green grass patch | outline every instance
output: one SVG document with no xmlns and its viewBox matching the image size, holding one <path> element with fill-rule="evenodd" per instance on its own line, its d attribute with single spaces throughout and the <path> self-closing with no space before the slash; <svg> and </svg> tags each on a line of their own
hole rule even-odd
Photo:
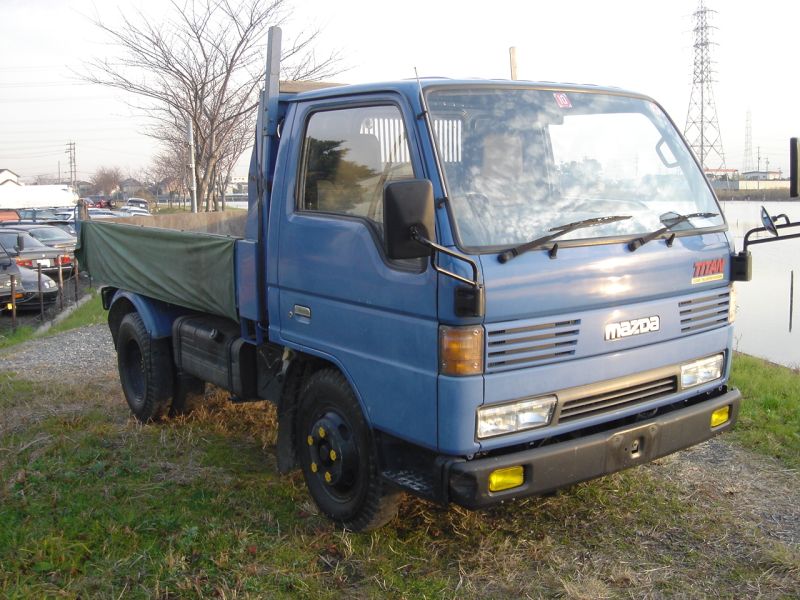
<svg viewBox="0 0 800 600">
<path fill-rule="evenodd" d="M 22 326 L 13 331 L 0 332 L 0 349 L 16 345 L 30 339 L 34 336 L 35 329 L 29 326 Z"/>
<path fill-rule="evenodd" d="M 800 375 L 798 371 L 777 365 L 748 355 L 736 354 L 733 361 L 731 382 L 742 391 L 744 398 L 739 421 L 734 434 L 737 440 L 746 446 L 767 455 L 779 458 L 792 468 L 800 468 Z"/>
<path fill-rule="evenodd" d="M 57 334 L 71 329 L 98 324 L 106 322 L 107 314 L 103 308 L 100 294 L 93 290 L 91 293 L 91 298 L 75 310 L 61 322 L 53 326 L 47 331 L 47 335 Z"/>
</svg>

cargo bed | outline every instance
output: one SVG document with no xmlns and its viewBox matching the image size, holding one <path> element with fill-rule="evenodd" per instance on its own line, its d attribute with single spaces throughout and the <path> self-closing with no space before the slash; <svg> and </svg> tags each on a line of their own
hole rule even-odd
<svg viewBox="0 0 800 600">
<path fill-rule="evenodd" d="M 76 254 L 81 270 L 88 271 L 97 283 L 131 291 L 157 300 L 203 312 L 238 320 L 236 295 L 235 266 L 236 241 L 244 236 L 246 211 L 228 211 L 220 213 L 174 214 L 160 216 L 111 219 L 88 219 L 80 221 L 80 233 Z"/>
</svg>

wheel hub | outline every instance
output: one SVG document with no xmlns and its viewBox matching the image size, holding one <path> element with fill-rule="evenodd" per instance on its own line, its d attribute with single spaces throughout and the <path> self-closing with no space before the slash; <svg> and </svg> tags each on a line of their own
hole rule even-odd
<svg viewBox="0 0 800 600">
<path fill-rule="evenodd" d="M 310 470 L 327 485 L 339 488 L 347 488 L 353 484 L 358 462 L 358 453 L 349 428 L 345 422 L 338 414 L 329 412 L 324 415 L 314 422 L 308 435 L 306 441 L 309 448 L 310 462 Z"/>
</svg>

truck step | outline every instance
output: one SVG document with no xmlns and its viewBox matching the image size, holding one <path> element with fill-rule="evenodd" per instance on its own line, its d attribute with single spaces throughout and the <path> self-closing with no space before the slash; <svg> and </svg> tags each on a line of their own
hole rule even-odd
<svg viewBox="0 0 800 600">
<path fill-rule="evenodd" d="M 382 476 L 392 483 L 421 497 L 433 500 L 436 500 L 435 486 L 433 480 L 429 475 L 415 471 L 409 470 L 386 470 L 382 472 Z"/>
</svg>

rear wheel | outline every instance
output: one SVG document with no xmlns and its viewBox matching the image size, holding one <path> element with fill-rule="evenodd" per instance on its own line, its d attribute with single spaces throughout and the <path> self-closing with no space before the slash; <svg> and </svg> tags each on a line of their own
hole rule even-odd
<svg viewBox="0 0 800 600">
<path fill-rule="evenodd" d="M 360 407 L 347 381 L 339 371 L 328 369 L 313 373 L 302 390 L 296 420 L 296 433 L 297 453 L 309 491 L 322 512 L 332 519 L 355 531 L 363 531 L 379 527 L 395 517 L 401 495 L 398 491 L 388 489 L 380 477 L 375 449 L 370 429 L 365 421 Z"/>
<path fill-rule="evenodd" d="M 134 416 L 141 422 L 146 422 L 160 419 L 167 414 L 172 399 L 174 382 L 170 349 L 168 339 L 151 339 L 138 313 L 132 312 L 125 315 L 120 324 L 116 342 L 120 379 L 127 402 Z"/>
</svg>

